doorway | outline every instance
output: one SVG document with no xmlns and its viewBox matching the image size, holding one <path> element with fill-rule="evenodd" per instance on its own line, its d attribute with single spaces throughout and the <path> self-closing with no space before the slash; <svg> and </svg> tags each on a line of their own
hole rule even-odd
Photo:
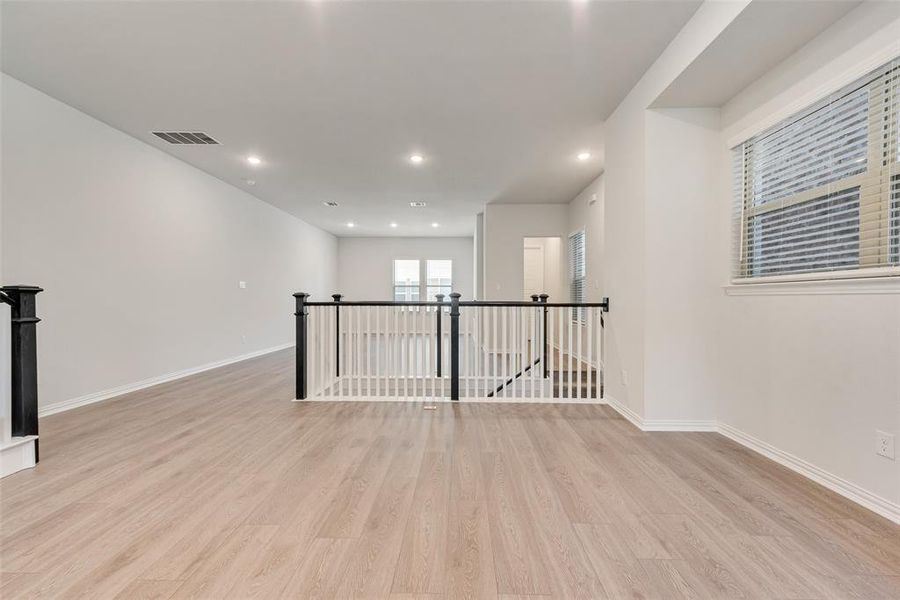
<svg viewBox="0 0 900 600">
<path fill-rule="evenodd" d="M 564 301 L 561 295 L 561 274 L 565 272 L 561 250 L 562 246 L 561 237 L 525 237 L 523 241 L 523 299 L 530 302 L 532 294 L 549 294 L 551 302 L 557 302 Z"/>
</svg>

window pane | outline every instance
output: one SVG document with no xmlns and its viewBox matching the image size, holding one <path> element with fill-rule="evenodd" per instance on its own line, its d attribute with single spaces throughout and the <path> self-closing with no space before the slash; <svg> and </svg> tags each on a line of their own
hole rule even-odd
<svg viewBox="0 0 900 600">
<path fill-rule="evenodd" d="M 890 256 L 889 260 L 890 264 L 900 266 L 900 175 L 896 175 L 892 178 L 891 191 L 891 200 L 889 210 Z"/>
<path fill-rule="evenodd" d="M 781 209 L 773 210 L 750 218 L 748 222 L 747 246 L 751 276 L 761 276 L 853 268 L 859 265 L 859 188 L 855 187 L 848 190 L 824 196 Z"/>
<path fill-rule="evenodd" d="M 801 112 L 734 148 L 734 273 L 736 278 L 747 278 L 884 267 L 900 265 L 900 200 L 894 187 L 898 173 L 893 158 L 900 157 L 900 62 L 895 59 Z"/>
<path fill-rule="evenodd" d="M 750 141 L 748 161 L 751 190 L 751 206 L 757 206 L 854 175 L 865 172 L 867 156 L 869 90 L 863 87 L 830 102 L 801 117 L 780 126 Z"/>
<path fill-rule="evenodd" d="M 394 301 L 402 302 L 403 301 L 419 301 L 419 286 L 394 286 Z"/>
<path fill-rule="evenodd" d="M 585 235 L 584 230 L 573 234 L 569 238 L 569 264 L 570 286 L 570 302 L 581 303 L 585 301 L 584 291 L 585 287 L 586 262 L 585 251 Z M 571 312 L 572 320 L 577 322 L 582 321 L 586 318 L 585 309 L 572 308 Z"/>
<path fill-rule="evenodd" d="M 427 260 L 427 286 L 452 286 L 452 260 Z"/>
<path fill-rule="evenodd" d="M 418 286 L 420 282 L 420 261 L 416 260 L 394 260 L 394 285 Z"/>
<path fill-rule="evenodd" d="M 444 300 L 447 301 L 452 290 L 452 286 L 432 286 L 428 285 L 427 288 L 427 299 L 432 302 L 435 298 L 435 295 L 439 294 L 443 294 L 445 296 Z"/>
</svg>

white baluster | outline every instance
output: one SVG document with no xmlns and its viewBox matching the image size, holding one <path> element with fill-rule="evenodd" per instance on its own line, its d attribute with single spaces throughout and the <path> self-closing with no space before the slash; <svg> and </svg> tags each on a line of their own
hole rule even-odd
<svg viewBox="0 0 900 600">
<path fill-rule="evenodd" d="M 480 321 L 479 332 L 480 330 L 479 350 L 482 354 L 481 367 L 481 377 L 479 383 L 480 387 L 479 394 L 479 398 L 486 398 L 487 394 L 487 389 L 489 365 L 489 357 L 488 352 L 489 346 L 488 337 L 488 328 L 487 317 L 489 308 L 485 307 L 477 308 Z"/>
<path fill-rule="evenodd" d="M 587 378 L 586 383 L 588 392 L 587 396 L 590 400 L 596 397 L 595 391 L 592 387 L 593 341 L 593 308 L 587 308 L 587 315 Z"/>
<path fill-rule="evenodd" d="M 470 335 L 470 321 L 471 313 L 468 308 L 463 308 L 461 318 L 463 321 L 463 343 L 464 369 L 465 384 L 464 389 L 464 397 L 471 398 L 471 389 L 470 391 L 472 370 L 471 367 L 471 351 L 470 346 L 471 342 Z"/>
<path fill-rule="evenodd" d="M 580 399 L 582 396 L 582 376 L 583 362 L 582 331 L 583 328 L 580 319 L 581 315 L 580 313 L 581 309 L 576 309 L 577 318 L 575 323 L 577 334 L 577 360 L 576 364 L 577 370 L 576 393 L 576 397 Z"/>
</svg>

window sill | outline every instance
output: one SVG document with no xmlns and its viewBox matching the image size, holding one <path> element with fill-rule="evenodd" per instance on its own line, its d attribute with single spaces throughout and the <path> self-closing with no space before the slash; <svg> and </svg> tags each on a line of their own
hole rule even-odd
<svg viewBox="0 0 900 600">
<path fill-rule="evenodd" d="M 836 279 L 769 282 L 757 282 L 735 283 L 723 286 L 725 294 L 731 296 L 763 296 L 786 295 L 863 295 L 900 294 L 900 276 L 891 276 L 887 277 L 843 278 Z"/>
</svg>

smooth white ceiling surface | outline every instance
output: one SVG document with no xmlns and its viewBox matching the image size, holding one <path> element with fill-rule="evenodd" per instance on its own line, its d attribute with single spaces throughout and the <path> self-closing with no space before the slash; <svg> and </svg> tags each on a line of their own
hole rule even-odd
<svg viewBox="0 0 900 600">
<path fill-rule="evenodd" d="M 654 102 L 653 107 L 719 107 L 826 29 L 861 3 L 860 0 L 780 0 L 751 2 L 738 16 Z"/>
<path fill-rule="evenodd" d="M 340 235 L 471 235 L 475 214 L 488 202 L 566 202 L 602 171 L 602 123 L 698 7 L 700 1 L 584 2 L 319 2 L 2 2 L 2 69 L 6 73 L 304 219 Z M 222 146 L 176 147 L 150 136 L 150 130 L 191 130 L 209 132 Z M 425 163 L 414 168 L 406 158 L 415 151 L 426 155 Z M 243 159 L 251 153 L 263 157 L 263 165 L 252 169 Z M 574 155 L 589 148 L 596 156 L 582 163 Z M 426 209 L 410 209 L 409 201 L 426 200 Z M 339 209 L 325 208 L 322 201 L 337 201 Z M 344 224 L 351 220 L 358 225 L 351 232 Z M 258 182 L 248 188 L 245 177 Z"/>
</svg>

